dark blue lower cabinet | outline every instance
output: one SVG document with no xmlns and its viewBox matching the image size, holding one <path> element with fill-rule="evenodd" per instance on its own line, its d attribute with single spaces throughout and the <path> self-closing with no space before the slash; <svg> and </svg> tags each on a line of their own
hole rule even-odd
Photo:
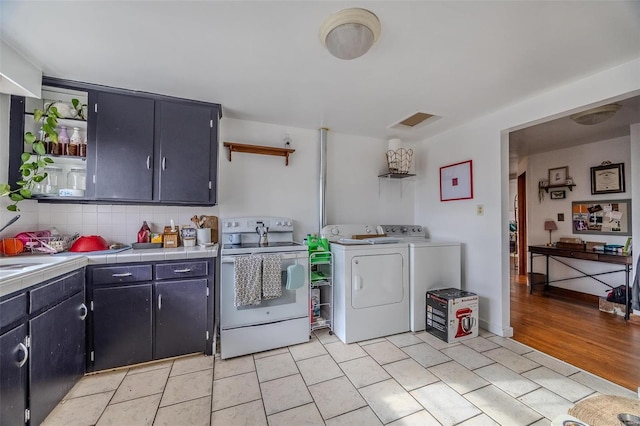
<svg viewBox="0 0 640 426">
<path fill-rule="evenodd" d="M 25 341 L 27 334 L 27 325 L 23 324 L 15 328 L 0 335 L 0 425 L 5 426 L 24 426 L 25 422 L 25 410 L 27 407 L 27 388 L 28 352 L 25 345 Z"/>
<path fill-rule="evenodd" d="M 155 359 L 163 358 L 198 352 L 205 352 L 207 340 L 207 279 L 195 279 L 193 280 L 158 282 L 155 285 L 156 292 L 155 296 L 156 312 L 155 322 L 156 326 L 155 341 Z"/>
<path fill-rule="evenodd" d="M 151 306 L 153 283 L 114 287 L 100 287 L 93 290 L 93 371 L 145 362 L 153 359 L 152 355 L 152 317 Z"/>
<path fill-rule="evenodd" d="M 63 398 L 73 386 L 85 373 L 85 319 L 87 315 L 87 309 L 84 303 L 84 291 L 83 291 L 56 305 L 29 320 L 29 327 L 31 335 L 29 365 L 29 393 L 31 425 L 39 425 Z"/>
</svg>

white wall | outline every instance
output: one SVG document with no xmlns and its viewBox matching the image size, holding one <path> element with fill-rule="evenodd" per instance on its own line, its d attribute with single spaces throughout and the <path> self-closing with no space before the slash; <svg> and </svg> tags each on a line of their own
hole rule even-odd
<svg viewBox="0 0 640 426">
<path fill-rule="evenodd" d="M 262 214 L 291 217 L 296 220 L 297 238 L 301 239 L 308 233 L 318 232 L 319 202 L 319 130 L 294 128 L 255 122 L 223 118 L 221 127 L 220 187 L 220 217 Z M 412 182 L 378 180 L 377 176 L 386 171 L 385 153 L 388 145 L 386 140 L 374 139 L 336 133 L 329 131 L 327 135 L 327 224 L 354 223 L 413 223 L 414 190 Z M 291 147 L 296 150 L 290 157 L 289 166 L 285 167 L 283 158 L 251 154 L 233 153 L 231 162 L 227 161 L 228 150 L 221 145 L 226 141 L 257 145 L 284 146 L 283 139 L 287 133 L 292 138 Z"/>
<path fill-rule="evenodd" d="M 27 201 L 19 203 L 21 219 L 0 235 L 9 236 L 23 231 L 56 227 L 62 234 L 102 235 L 110 242 L 133 243 L 142 223 L 145 219 L 154 231 L 161 232 L 172 218 L 176 224 L 190 224 L 189 218 L 196 214 L 216 215 L 221 218 L 233 216 L 265 215 L 291 217 L 295 222 L 295 238 L 300 241 L 308 233 L 318 232 L 319 201 L 319 131 L 315 129 L 302 129 L 227 118 L 221 119 L 219 145 L 218 207 L 179 207 L 175 206 L 50 204 Z M 367 138 L 328 132 L 327 224 L 350 223 L 414 223 L 414 182 L 394 180 L 381 180 L 376 177 L 386 171 L 385 154 L 389 143 L 385 140 Z M 222 145 L 226 141 L 258 145 L 283 146 L 285 134 L 289 134 L 292 140 L 291 148 L 296 150 L 291 156 L 287 167 L 283 157 L 238 153 L 233 153 L 232 161 L 228 161 L 228 150 Z M 8 122 L 9 96 L 2 95 L 0 101 L 0 182 L 6 182 L 8 171 Z M 15 215 L 6 211 L 7 198 L 0 199 L 0 223 L 4 223 Z"/>
<path fill-rule="evenodd" d="M 527 175 L 528 179 L 528 202 L 527 219 L 528 243 L 532 245 L 549 243 L 549 232 L 544 230 L 544 220 L 554 220 L 559 229 L 552 232 L 552 241 L 556 242 L 561 237 L 578 237 L 585 241 L 594 241 L 624 245 L 628 236 L 604 235 L 573 233 L 571 210 L 572 202 L 579 201 L 630 199 L 632 191 L 630 155 L 630 137 L 626 136 L 579 146 L 578 152 L 575 148 L 562 149 L 529 156 Z M 614 163 L 625 163 L 625 193 L 591 195 L 590 168 L 601 164 L 605 159 Z M 544 199 L 540 202 L 538 198 L 538 181 L 548 177 L 548 169 L 568 166 L 569 174 L 576 185 L 570 192 L 568 188 L 556 188 L 565 191 L 566 199 L 550 199 L 550 194 L 544 192 Z M 559 287 L 605 297 L 609 287 L 594 280 L 585 278 L 558 282 L 551 284 Z M 620 266 L 585 261 L 563 260 L 582 271 L 590 274 L 604 271 L 620 270 Z M 554 280 L 579 276 L 576 272 L 558 262 L 550 261 L 550 279 Z M 601 280 L 615 287 L 624 283 L 624 272 L 597 277 Z M 546 273 L 544 259 L 534 260 L 533 272 Z M 558 213 L 563 213 L 565 218 L 563 222 L 557 220 Z"/>
<path fill-rule="evenodd" d="M 465 289 L 477 293 L 480 297 L 480 326 L 500 335 L 511 335 L 513 331 L 509 322 L 509 304 L 508 221 L 509 217 L 508 130 L 547 120 L 604 100 L 640 93 L 640 58 L 633 61 L 537 95 L 447 132 L 425 139 L 419 149 L 419 166 L 416 171 L 422 178 L 417 182 L 416 221 L 429 227 L 433 236 L 458 240 L 464 243 L 464 272 L 463 285 Z M 439 179 L 439 167 L 472 158 L 474 169 L 474 200 L 440 202 L 438 197 Z M 476 207 L 479 203 L 485 206 L 484 216 L 476 216 Z M 629 162 L 632 169 L 636 163 L 640 166 L 640 158 L 631 158 Z"/>
</svg>

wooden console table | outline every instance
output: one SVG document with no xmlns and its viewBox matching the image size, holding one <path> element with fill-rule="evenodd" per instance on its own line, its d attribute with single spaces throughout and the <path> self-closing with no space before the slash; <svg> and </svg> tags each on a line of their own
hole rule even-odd
<svg viewBox="0 0 640 426">
<path fill-rule="evenodd" d="M 632 268 L 632 255 L 609 252 L 589 251 L 576 249 L 558 248 L 553 246 L 539 245 L 529 246 L 530 258 L 530 274 L 533 274 L 533 261 L 534 255 L 543 256 L 546 258 L 546 268 L 545 289 L 552 282 L 564 281 L 586 277 L 593 279 L 611 288 L 614 287 L 597 278 L 597 276 L 620 272 L 625 272 L 626 301 L 625 318 L 628 321 L 630 313 L 629 305 L 630 289 L 629 285 L 630 279 L 630 272 Z M 623 266 L 624 268 L 606 272 L 591 274 L 586 273 L 558 258 L 569 258 L 614 264 Z M 554 280 L 549 280 L 549 257 L 560 263 L 582 274 L 581 276 Z M 530 288 L 530 293 L 533 293 L 533 280 L 531 277 Z"/>
</svg>

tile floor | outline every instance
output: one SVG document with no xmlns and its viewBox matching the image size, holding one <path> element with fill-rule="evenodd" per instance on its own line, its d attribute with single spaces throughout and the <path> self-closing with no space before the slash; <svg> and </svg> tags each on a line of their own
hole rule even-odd
<svg viewBox="0 0 640 426">
<path fill-rule="evenodd" d="M 81 379 L 45 421 L 45 425 L 261 425 L 465 425 L 547 425 L 581 399 L 601 393 L 635 397 L 635 393 L 571 366 L 514 341 L 482 331 L 479 337 L 460 343 L 448 344 L 424 332 L 402 334 L 346 345 L 325 330 L 319 330 L 308 343 L 227 360 L 198 355 L 87 376 Z"/>
</svg>

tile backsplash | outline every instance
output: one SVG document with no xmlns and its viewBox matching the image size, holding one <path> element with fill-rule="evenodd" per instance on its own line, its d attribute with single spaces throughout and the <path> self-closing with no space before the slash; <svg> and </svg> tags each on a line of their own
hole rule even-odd
<svg viewBox="0 0 640 426">
<path fill-rule="evenodd" d="M 63 235 L 72 235 L 76 233 L 83 235 L 99 235 L 105 238 L 110 244 L 115 243 L 129 244 L 137 241 L 137 234 L 143 222 L 147 222 L 153 232 L 162 232 L 172 219 L 177 226 L 193 223 L 189 219 L 195 215 L 218 215 L 218 207 L 162 206 L 136 205 L 59 204 L 37 203 L 30 201 L 20 203 L 20 219 L 4 231 L 0 237 L 6 237 L 13 236 L 20 232 L 50 229 L 54 227 Z M 4 224 L 16 214 L 5 210 L 0 216 L 0 224 Z"/>
</svg>

